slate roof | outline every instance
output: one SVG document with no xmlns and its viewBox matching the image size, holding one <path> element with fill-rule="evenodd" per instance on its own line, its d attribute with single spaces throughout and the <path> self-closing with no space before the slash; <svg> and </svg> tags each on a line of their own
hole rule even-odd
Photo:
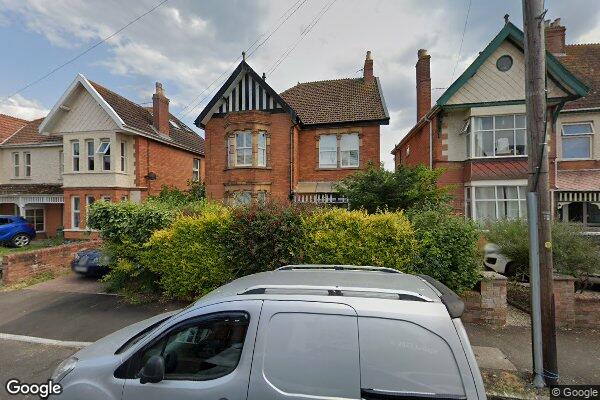
<svg viewBox="0 0 600 400">
<path fill-rule="evenodd" d="M 11 136 L 6 139 L 1 145 L 36 145 L 53 144 L 60 145 L 62 142 L 62 138 L 60 135 L 40 134 L 38 129 L 44 118 L 40 118 L 29 122 L 25 126 L 18 130 Z"/>
<path fill-rule="evenodd" d="M 281 97 L 288 103 L 301 119 L 303 125 L 315 125 L 332 124 L 348 122 L 373 121 L 378 121 L 385 124 L 389 123 L 389 116 L 378 78 L 373 79 L 371 83 L 366 83 L 363 78 L 340 79 L 301 83 L 281 93 Z"/>
<path fill-rule="evenodd" d="M 169 123 L 170 132 L 169 136 L 159 134 L 157 130 L 153 128 L 153 121 L 152 108 L 144 107 L 133 102 L 95 82 L 89 81 L 94 88 L 100 95 L 119 116 L 127 126 L 141 131 L 158 140 L 167 142 L 171 141 L 175 144 L 195 153 L 204 154 L 204 139 L 202 138 L 176 117 L 170 114 L 170 120 L 174 121 L 178 128 Z"/>
<path fill-rule="evenodd" d="M 0 143 L 19 129 L 26 125 L 28 121 L 8 115 L 0 114 Z"/>
<path fill-rule="evenodd" d="M 0 195 L 30 194 L 63 194 L 62 185 L 58 184 L 52 185 L 54 184 L 5 184 L 0 186 Z"/>
<path fill-rule="evenodd" d="M 557 57 L 562 64 L 579 78 L 589 88 L 589 92 L 586 96 L 566 104 L 564 109 L 569 110 L 569 109 L 592 108 L 600 107 L 600 44 L 576 44 L 566 46 L 566 55 Z"/>
<path fill-rule="evenodd" d="M 558 170 L 556 186 L 558 190 L 588 191 L 597 191 L 600 186 L 600 170 Z"/>
</svg>

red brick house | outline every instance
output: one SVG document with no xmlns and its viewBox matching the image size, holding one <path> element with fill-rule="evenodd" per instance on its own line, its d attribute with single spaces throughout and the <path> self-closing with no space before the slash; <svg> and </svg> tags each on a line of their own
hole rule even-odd
<svg viewBox="0 0 600 400">
<path fill-rule="evenodd" d="M 208 198 L 239 204 L 270 199 L 281 201 L 340 203 L 346 202 L 336 192 L 334 186 L 337 181 L 372 163 L 380 165 L 380 125 L 389 123 L 389 117 L 378 78 L 373 75 L 373 61 L 369 51 L 366 58 L 363 77 L 355 79 L 342 79 L 301 83 L 279 94 L 269 86 L 264 75 L 260 76 L 243 60 L 197 118 L 195 124 L 205 130 L 206 178 L 206 189 Z"/>
<path fill-rule="evenodd" d="M 432 107 L 431 98 L 430 57 L 425 50 L 419 50 L 416 67 L 417 85 L 417 123 L 393 150 L 396 165 L 411 165 L 422 164 L 447 170 L 440 180 L 440 185 L 452 185 L 453 204 L 456 211 L 478 220 L 525 217 L 525 194 L 528 176 L 525 110 L 525 81 L 522 31 L 508 22 L 465 71 L 442 95 Z M 558 21 L 546 22 L 547 53 L 548 131 L 550 147 L 551 188 L 557 216 L 564 219 L 585 222 L 589 227 L 600 226 L 600 139 L 595 132 L 600 125 L 600 45 L 565 45 L 565 29 Z"/>
<path fill-rule="evenodd" d="M 169 112 L 169 101 L 158 82 L 153 97 L 153 107 L 142 107 L 79 74 L 45 118 L 27 122 L 9 135 L 0 143 L 0 213 L 19 213 L 34 223 L 41 236 L 54 236 L 59 226 L 63 226 L 66 238 L 85 237 L 87 206 L 97 200 L 118 201 L 129 200 L 138 202 L 160 191 L 163 185 L 186 189 L 190 180 L 204 180 L 204 140 Z"/>
</svg>

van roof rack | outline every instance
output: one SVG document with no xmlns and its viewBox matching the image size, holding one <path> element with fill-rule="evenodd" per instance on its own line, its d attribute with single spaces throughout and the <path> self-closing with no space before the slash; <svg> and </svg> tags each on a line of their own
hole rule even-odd
<svg viewBox="0 0 600 400">
<path fill-rule="evenodd" d="M 347 271 L 363 271 L 378 272 L 393 273 L 402 274 L 402 272 L 391 268 L 372 266 L 341 265 L 335 265 L 305 264 L 300 265 L 287 265 L 276 269 L 275 271 L 307 270 L 324 270 Z"/>
<path fill-rule="evenodd" d="M 366 297 L 370 294 L 377 295 L 390 295 L 397 296 L 398 300 L 416 301 L 427 302 L 434 301 L 428 297 L 416 292 L 402 290 L 392 289 L 369 288 L 357 287 L 331 286 L 305 285 L 257 285 L 248 288 L 243 291 L 238 293 L 238 295 L 246 295 L 265 294 L 269 291 L 311 292 L 318 291 L 322 292 L 326 291 L 328 296 Z M 366 296 L 357 296 L 356 293 L 364 294 Z M 279 294 L 286 294 L 284 293 L 276 293 Z"/>
</svg>

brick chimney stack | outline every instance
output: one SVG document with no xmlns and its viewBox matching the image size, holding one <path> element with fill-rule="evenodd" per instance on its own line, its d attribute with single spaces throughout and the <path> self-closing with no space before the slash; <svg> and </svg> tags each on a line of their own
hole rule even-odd
<svg viewBox="0 0 600 400">
<path fill-rule="evenodd" d="M 170 134 L 169 125 L 169 99 L 164 95 L 164 91 L 161 83 L 156 81 L 156 90 L 154 95 L 153 93 L 153 124 L 155 128 L 160 133 L 168 135 Z"/>
<path fill-rule="evenodd" d="M 547 20 L 545 22 L 545 35 L 546 49 L 551 53 L 558 56 L 566 54 L 566 27 L 561 25 L 560 17 L 553 21 Z"/>
<path fill-rule="evenodd" d="M 418 60 L 416 64 L 416 82 L 417 104 L 417 122 L 428 112 L 431 107 L 431 86 L 430 63 L 430 56 L 425 49 L 418 49 Z"/>
<path fill-rule="evenodd" d="M 373 82 L 374 78 L 373 71 L 373 61 L 371 53 L 371 51 L 367 51 L 365 60 L 364 64 L 363 73 L 364 82 L 369 83 Z"/>
</svg>

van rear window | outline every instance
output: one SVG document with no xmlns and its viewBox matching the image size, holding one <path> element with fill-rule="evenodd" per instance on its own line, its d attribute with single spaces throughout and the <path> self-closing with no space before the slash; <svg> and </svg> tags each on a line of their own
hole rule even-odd
<svg viewBox="0 0 600 400">
<path fill-rule="evenodd" d="M 359 317 L 361 387 L 372 391 L 371 395 L 378 393 L 393 393 L 400 398 L 405 394 L 422 394 L 437 398 L 463 398 L 465 394 L 458 366 L 450 347 L 442 338 L 430 331 L 411 322 L 379 318 Z M 374 399 L 379 397 L 366 396 Z"/>
</svg>

